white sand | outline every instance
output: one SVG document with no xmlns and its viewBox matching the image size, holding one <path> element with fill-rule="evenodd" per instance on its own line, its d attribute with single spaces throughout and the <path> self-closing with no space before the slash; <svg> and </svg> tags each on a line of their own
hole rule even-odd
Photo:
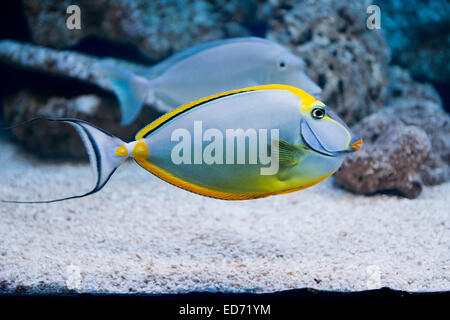
<svg viewBox="0 0 450 320">
<path fill-rule="evenodd" d="M 426 189 L 418 199 L 412 200 L 383 195 L 370 197 L 353 195 L 333 186 L 331 179 L 309 189 L 292 194 L 248 201 L 221 201 L 199 196 L 168 185 L 134 164 L 123 165 L 103 191 L 87 198 L 52 204 L 0 204 L 0 287 L 4 290 L 57 291 L 72 287 L 81 292 L 130 292 L 164 293 L 204 290 L 265 292 L 307 287 L 330 290 L 362 290 L 384 286 L 407 291 L 433 291 L 450 289 L 450 214 L 449 205 L 450 183 Z M 0 139 L 0 198 L 20 197 L 31 199 L 51 197 L 67 183 L 72 190 L 87 184 L 86 166 L 51 164 L 26 158 L 25 154 Z"/>
</svg>

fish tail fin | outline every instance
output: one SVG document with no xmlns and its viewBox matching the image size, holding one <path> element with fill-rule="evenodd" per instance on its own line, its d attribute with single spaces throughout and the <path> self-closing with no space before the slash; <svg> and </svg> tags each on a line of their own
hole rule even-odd
<svg viewBox="0 0 450 320">
<path fill-rule="evenodd" d="M 53 118 L 35 118 L 11 127 L 1 129 L 8 130 L 13 129 L 17 127 L 25 125 L 35 121 L 42 120 L 67 123 L 73 126 L 80 136 L 86 148 L 89 158 L 91 168 L 95 176 L 95 185 L 92 190 L 86 193 L 58 199 L 43 201 L 18 201 L 0 200 L 1 202 L 14 203 L 51 203 L 70 199 L 81 198 L 95 193 L 102 189 L 116 170 L 128 157 L 128 153 L 126 147 L 126 143 L 106 131 L 95 126 L 85 121 L 76 119 L 66 118 L 55 119 Z"/>
<path fill-rule="evenodd" d="M 94 65 L 94 71 L 99 73 L 105 76 L 112 88 L 119 101 L 122 115 L 121 125 L 129 125 L 137 116 L 141 110 L 144 102 L 147 99 L 154 100 L 154 93 L 151 81 L 137 75 L 122 67 L 116 66 L 106 62 L 101 62 Z"/>
</svg>

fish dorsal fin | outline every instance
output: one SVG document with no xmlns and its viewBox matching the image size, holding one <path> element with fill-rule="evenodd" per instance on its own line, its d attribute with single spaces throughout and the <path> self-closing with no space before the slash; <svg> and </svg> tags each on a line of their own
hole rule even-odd
<svg viewBox="0 0 450 320">
<path fill-rule="evenodd" d="M 134 139 L 139 140 L 146 137 L 158 128 L 159 128 L 169 121 L 179 116 L 189 110 L 200 106 L 211 101 L 242 93 L 254 91 L 275 89 L 282 90 L 286 90 L 294 94 L 300 98 L 302 106 L 309 105 L 317 99 L 302 90 L 291 86 L 278 84 L 273 84 L 269 85 L 266 85 L 251 87 L 229 91 L 207 97 L 199 99 L 190 103 L 183 105 L 160 117 L 139 131 Z"/>
<path fill-rule="evenodd" d="M 237 38 L 233 38 L 217 40 L 198 44 L 188 48 L 180 51 L 170 56 L 164 60 L 150 68 L 148 76 L 151 78 L 155 78 L 161 75 L 170 68 L 170 67 L 179 62 L 202 51 L 212 48 L 232 43 L 247 42 L 252 42 L 271 43 L 270 41 L 263 38 L 253 37 L 239 37 Z"/>
</svg>

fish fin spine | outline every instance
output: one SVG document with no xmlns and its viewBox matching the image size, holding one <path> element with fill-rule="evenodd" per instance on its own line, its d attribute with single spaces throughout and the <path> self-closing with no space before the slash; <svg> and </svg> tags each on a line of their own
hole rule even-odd
<svg viewBox="0 0 450 320">
<path fill-rule="evenodd" d="M 293 166 L 299 164 L 302 160 L 305 154 L 305 147 L 300 145 L 294 145 L 282 140 L 273 139 L 271 145 L 271 150 L 273 150 L 275 157 L 277 157 L 281 165 L 289 166 Z"/>
</svg>

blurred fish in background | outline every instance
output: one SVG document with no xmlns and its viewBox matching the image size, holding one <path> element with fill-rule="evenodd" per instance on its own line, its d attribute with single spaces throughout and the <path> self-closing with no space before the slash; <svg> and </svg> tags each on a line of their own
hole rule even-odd
<svg viewBox="0 0 450 320">
<path fill-rule="evenodd" d="M 122 113 L 122 124 L 126 125 L 132 122 L 140 112 L 143 102 L 149 95 L 159 109 L 167 112 L 183 104 L 205 97 L 227 91 L 254 86 L 268 84 L 281 84 L 290 85 L 301 89 L 314 96 L 320 96 L 321 89 L 303 71 L 305 64 L 303 60 L 276 43 L 258 37 L 241 37 L 204 43 L 184 50 L 166 59 L 155 66 L 151 67 L 145 79 L 123 68 L 119 67 L 110 62 L 101 62 L 93 66 L 107 77 L 119 100 Z"/>
</svg>

